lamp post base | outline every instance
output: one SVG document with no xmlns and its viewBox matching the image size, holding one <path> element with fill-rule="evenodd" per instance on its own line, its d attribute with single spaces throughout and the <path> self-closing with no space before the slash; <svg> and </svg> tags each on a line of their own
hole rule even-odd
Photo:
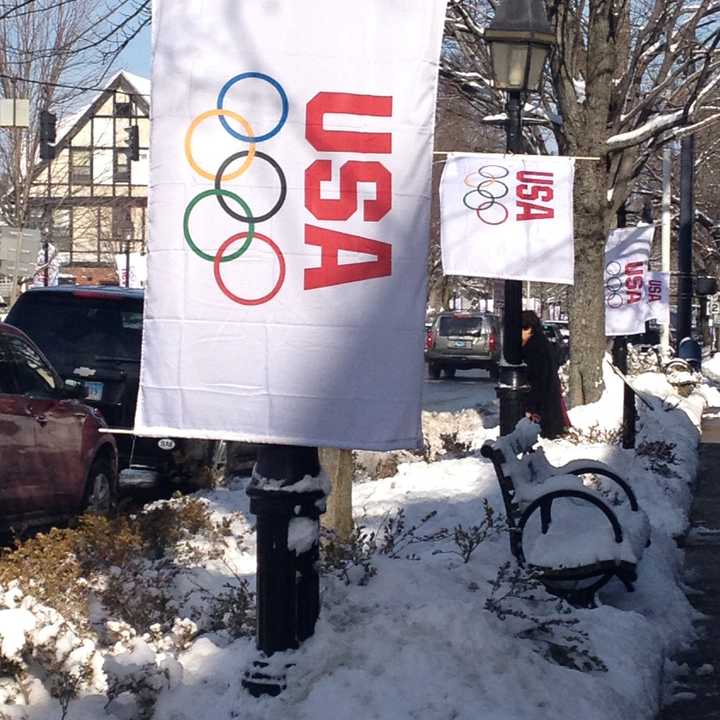
<svg viewBox="0 0 720 720">
<path fill-rule="evenodd" d="M 252 662 L 252 666 L 245 671 L 241 683 L 243 688 L 254 697 L 260 697 L 264 695 L 268 695 L 272 697 L 276 697 L 287 688 L 287 670 L 294 666 L 291 662 L 281 667 L 273 667 L 270 662 L 263 660 L 257 660 Z"/>
</svg>

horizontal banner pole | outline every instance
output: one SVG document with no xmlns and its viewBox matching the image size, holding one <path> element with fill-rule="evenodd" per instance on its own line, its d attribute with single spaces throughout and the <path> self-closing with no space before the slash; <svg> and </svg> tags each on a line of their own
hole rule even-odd
<svg viewBox="0 0 720 720">
<path fill-rule="evenodd" d="M 454 151 L 433 151 L 433 155 L 444 155 L 455 154 L 467 156 L 480 156 L 504 158 L 514 156 L 510 153 L 489 153 L 462 151 L 452 150 Z M 542 155 L 534 155 L 531 157 L 546 158 L 571 158 L 582 161 L 599 161 L 603 158 L 594 156 L 576 156 Z"/>
</svg>

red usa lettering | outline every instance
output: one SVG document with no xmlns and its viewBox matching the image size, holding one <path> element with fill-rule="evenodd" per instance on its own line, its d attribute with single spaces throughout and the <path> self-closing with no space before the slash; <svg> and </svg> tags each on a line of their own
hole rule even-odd
<svg viewBox="0 0 720 720">
<path fill-rule="evenodd" d="M 642 290 L 644 282 L 643 278 L 644 274 L 644 264 L 642 261 L 626 262 L 625 269 L 625 285 L 627 293 L 627 304 L 633 304 L 639 302 L 642 297 Z"/>
<path fill-rule="evenodd" d="M 550 204 L 554 198 L 554 191 L 553 186 L 554 176 L 552 172 L 532 171 L 519 171 L 516 176 L 517 182 L 516 189 L 517 221 L 524 221 L 554 219 L 555 210 Z"/>
<path fill-rule="evenodd" d="M 648 283 L 648 298 L 649 302 L 661 301 L 662 291 L 662 285 L 660 281 L 656 280 L 650 280 Z"/>
<path fill-rule="evenodd" d="M 358 211 L 358 198 L 357 185 L 361 183 L 374 183 L 376 190 L 375 198 L 365 200 L 362 206 L 362 218 L 364 222 L 378 222 L 392 210 L 392 173 L 379 161 L 347 161 L 339 167 L 339 198 L 322 198 L 321 183 L 333 180 L 333 160 L 318 159 L 307 168 L 305 174 L 305 207 L 318 221 L 346 221 Z M 304 270 L 304 289 L 309 290 L 392 275 L 392 244 L 313 225 L 305 224 L 305 244 L 321 247 L 321 266 Z M 392 117 L 392 97 L 326 92 L 320 92 L 308 102 L 306 110 L 306 139 L 317 151 L 343 153 L 392 154 L 392 133 L 325 130 L 324 117 L 329 114 L 347 114 L 365 116 Z M 375 260 L 339 264 L 340 250 L 358 252 L 374 256 Z"/>
</svg>

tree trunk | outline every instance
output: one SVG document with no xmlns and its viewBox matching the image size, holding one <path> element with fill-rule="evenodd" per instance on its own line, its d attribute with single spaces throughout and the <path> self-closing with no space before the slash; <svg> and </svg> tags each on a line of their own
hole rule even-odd
<svg viewBox="0 0 720 720">
<path fill-rule="evenodd" d="M 335 532 L 341 540 L 348 541 L 353 531 L 352 504 L 352 485 L 354 465 L 352 451 L 343 449 L 320 449 L 320 461 L 323 468 L 330 478 L 331 482 L 331 492 L 327 501 L 327 512 L 320 518 L 323 526 Z"/>
<path fill-rule="evenodd" d="M 571 352 L 569 405 L 574 406 L 596 401 L 601 395 L 603 388 L 602 361 L 606 346 L 604 322 L 604 251 L 608 227 L 608 214 L 606 198 L 606 175 L 599 162 L 578 162 L 576 166 L 575 191 L 575 284 L 571 291 L 570 304 L 570 326 Z"/>
</svg>

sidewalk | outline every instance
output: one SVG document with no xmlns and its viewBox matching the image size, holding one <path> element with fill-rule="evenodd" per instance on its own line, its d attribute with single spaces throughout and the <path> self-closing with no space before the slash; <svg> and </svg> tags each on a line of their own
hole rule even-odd
<svg viewBox="0 0 720 720">
<path fill-rule="evenodd" d="M 704 617 L 696 624 L 699 636 L 693 647 L 672 659 L 679 664 L 687 663 L 686 674 L 678 678 L 674 690 L 674 701 L 661 710 L 660 720 L 720 720 L 720 686 L 717 679 L 720 668 L 720 434 L 720 417 L 709 417 L 704 420 L 697 488 L 691 512 L 691 529 L 685 543 L 685 580 L 690 590 L 690 602 Z M 708 408 L 706 415 L 718 415 L 720 408 Z"/>
</svg>

